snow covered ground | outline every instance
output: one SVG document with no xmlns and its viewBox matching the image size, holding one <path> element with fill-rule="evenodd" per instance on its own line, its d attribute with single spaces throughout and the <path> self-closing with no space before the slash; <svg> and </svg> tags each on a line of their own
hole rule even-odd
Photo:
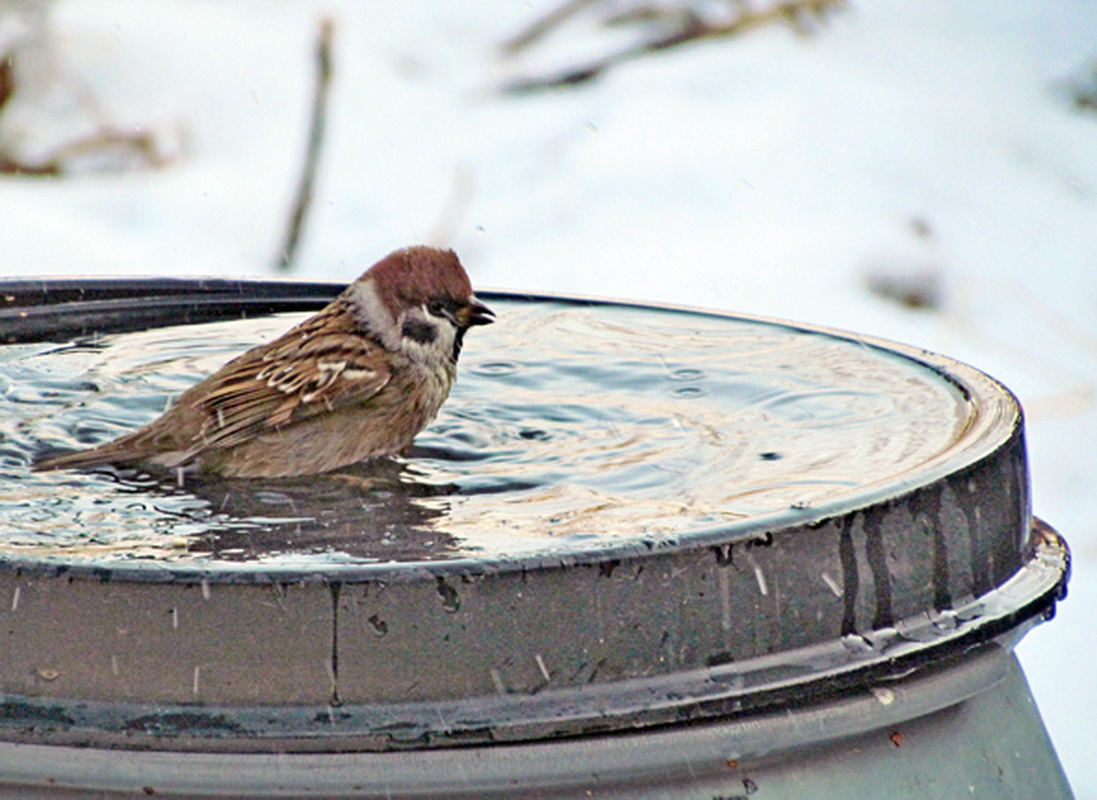
<svg viewBox="0 0 1097 800">
<path fill-rule="evenodd" d="M 713 307 L 796 319 L 879 335 L 947 353 L 991 373 L 1015 390 L 1026 408 L 1036 511 L 1068 538 L 1076 558 L 1072 590 L 1055 621 L 1030 633 L 1019 650 L 1040 708 L 1078 796 L 1097 797 L 1097 767 L 1088 722 L 1097 716 L 1097 675 L 1089 637 L 1097 622 L 1097 404 L 1097 114 L 1074 110 L 1068 89 L 1097 63 L 1097 9 L 1087 0 L 954 3 L 948 0 L 856 2 L 805 37 L 779 24 L 631 61 L 580 87 L 518 96 L 498 91 L 504 81 L 576 63 L 634 35 L 577 19 L 566 34 L 507 64 L 498 45 L 557 1 L 372 4 L 319 2 L 63 0 L 54 6 L 49 38 L 27 48 L 28 77 L 4 112 L 0 136 L 31 158 L 101 125 L 150 131 L 166 167 L 116 173 L 91 171 L 64 179 L 0 179 L 1 272 L 8 276 L 63 274 L 270 275 L 302 158 L 318 21 L 327 14 L 335 21 L 336 73 L 319 188 L 294 276 L 348 281 L 389 249 L 424 240 L 457 248 L 478 286 L 563 291 Z M 869 291 L 868 275 L 938 276 L 943 300 L 939 309 L 909 309 Z M 0 43 L 18 34 L 14 0 L 0 8 Z"/>
</svg>

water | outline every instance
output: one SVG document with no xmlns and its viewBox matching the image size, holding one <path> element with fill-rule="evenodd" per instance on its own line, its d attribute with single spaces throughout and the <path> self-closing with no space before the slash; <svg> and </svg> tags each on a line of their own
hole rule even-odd
<svg viewBox="0 0 1097 800">
<path fill-rule="evenodd" d="M 30 473 L 29 461 L 45 449 L 83 447 L 109 440 L 154 419 L 178 393 L 244 349 L 274 337 L 302 318 L 300 314 L 167 328 L 64 344 L 0 346 L 0 551 L 2 555 L 96 561 L 141 560 L 250 566 L 406 561 L 555 553 L 643 539 L 664 539 L 853 496 L 893 480 L 953 447 L 973 413 L 962 395 L 936 373 L 908 359 L 860 343 L 771 324 L 676 311 L 510 299 L 491 301 L 499 321 L 469 333 L 455 389 L 434 424 L 421 434 L 408 458 L 379 459 L 323 476 L 273 480 L 231 480 L 198 476 L 107 467 L 85 472 Z"/>
</svg>

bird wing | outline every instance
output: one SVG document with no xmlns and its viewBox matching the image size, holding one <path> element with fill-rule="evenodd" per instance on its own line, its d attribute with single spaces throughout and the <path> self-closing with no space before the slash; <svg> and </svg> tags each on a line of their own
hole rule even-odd
<svg viewBox="0 0 1097 800">
<path fill-rule="evenodd" d="M 277 338 L 238 357 L 182 395 L 176 406 L 192 406 L 204 419 L 187 457 L 206 450 L 227 448 L 310 417 L 353 404 L 364 404 L 388 383 L 391 376 L 381 344 L 362 334 L 348 307 L 336 303 Z"/>
</svg>

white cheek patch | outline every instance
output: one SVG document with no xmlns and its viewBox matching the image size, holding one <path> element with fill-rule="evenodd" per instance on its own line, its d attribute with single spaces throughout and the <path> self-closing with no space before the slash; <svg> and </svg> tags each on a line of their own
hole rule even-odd
<svg viewBox="0 0 1097 800">
<path fill-rule="evenodd" d="M 347 289 L 351 294 L 357 322 L 366 330 L 380 339 L 387 350 L 396 350 L 400 345 L 400 329 L 396 321 L 377 293 L 372 280 L 355 282 Z"/>
</svg>

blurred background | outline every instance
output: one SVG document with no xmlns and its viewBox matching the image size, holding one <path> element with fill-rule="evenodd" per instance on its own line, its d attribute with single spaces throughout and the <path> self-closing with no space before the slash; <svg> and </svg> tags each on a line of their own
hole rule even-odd
<svg viewBox="0 0 1097 800">
<path fill-rule="evenodd" d="M 457 249 L 478 287 L 569 292 L 700 306 L 801 320 L 886 337 L 958 357 L 995 376 L 1017 393 L 1026 409 L 1035 509 L 1073 545 L 1075 577 L 1056 620 L 1031 632 L 1018 649 L 1045 720 L 1078 797 L 1097 797 L 1097 762 L 1086 722 L 1097 715 L 1097 672 L 1087 643 L 1097 621 L 1097 409 L 1097 9 L 1091 0 L 976 2 L 875 0 L 549 0 L 398 4 L 184 0 L 0 0 L 0 273 L 7 277 L 66 275 L 231 275 L 349 281 L 389 250 L 421 241 Z"/>
</svg>

